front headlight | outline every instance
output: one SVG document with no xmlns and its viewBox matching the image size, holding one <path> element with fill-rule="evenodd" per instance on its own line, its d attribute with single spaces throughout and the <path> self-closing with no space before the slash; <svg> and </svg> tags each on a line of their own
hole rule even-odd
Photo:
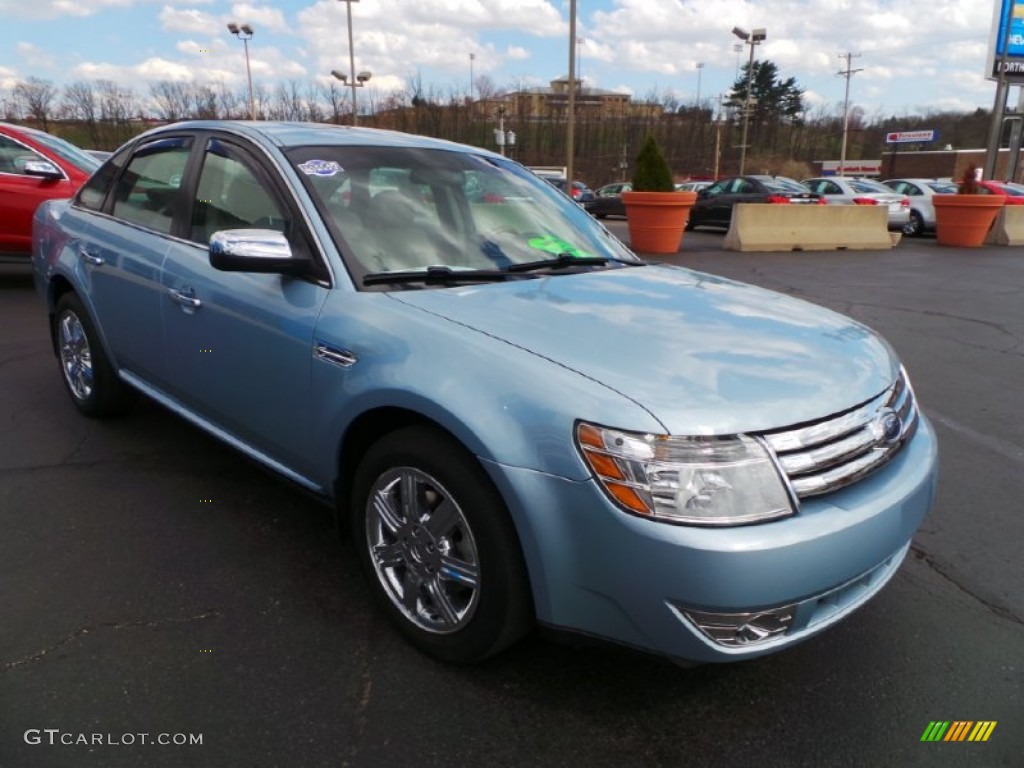
<svg viewBox="0 0 1024 768">
<path fill-rule="evenodd" d="M 793 514 L 794 507 L 774 462 L 763 445 L 756 440 L 744 435 L 724 437 L 686 437 L 631 433 L 580 422 L 576 430 L 577 446 L 601 486 L 617 504 L 632 513 L 668 522 L 710 525 L 733 525 L 767 521 Z"/>
</svg>

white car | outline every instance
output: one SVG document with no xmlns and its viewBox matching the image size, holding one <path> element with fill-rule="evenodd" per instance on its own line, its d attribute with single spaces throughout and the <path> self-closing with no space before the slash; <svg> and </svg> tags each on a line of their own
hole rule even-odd
<svg viewBox="0 0 1024 768">
<path fill-rule="evenodd" d="M 932 199 L 933 194 L 956 194 L 957 185 L 951 181 L 923 178 L 901 178 L 887 180 L 882 183 L 898 193 L 907 195 L 910 201 L 910 218 L 903 230 L 904 234 L 910 236 L 918 236 L 935 230 L 935 211 Z"/>
<path fill-rule="evenodd" d="M 905 232 L 910 222 L 911 209 L 908 195 L 899 193 L 875 180 L 847 177 L 821 177 L 803 180 L 804 184 L 826 199 L 828 204 L 865 205 L 885 205 L 888 211 L 888 227 L 892 230 Z"/>
</svg>

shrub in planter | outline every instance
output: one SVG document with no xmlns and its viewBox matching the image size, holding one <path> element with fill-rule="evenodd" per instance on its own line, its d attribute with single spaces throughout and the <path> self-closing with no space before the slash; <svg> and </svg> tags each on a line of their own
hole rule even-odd
<svg viewBox="0 0 1024 768">
<path fill-rule="evenodd" d="M 980 247 L 1006 199 L 1002 196 L 982 193 L 977 183 L 977 169 L 972 163 L 965 170 L 959 182 L 957 194 L 937 194 L 933 196 L 936 218 L 936 241 L 941 245 L 964 247 Z"/>
<path fill-rule="evenodd" d="M 631 191 L 622 193 L 622 199 L 625 206 L 630 235 L 631 248 L 636 252 L 661 254 L 677 252 L 681 245 L 685 223 L 696 196 L 696 192 L 683 192 L 675 191 L 672 172 L 656 140 L 649 134 L 637 156 Z"/>
</svg>

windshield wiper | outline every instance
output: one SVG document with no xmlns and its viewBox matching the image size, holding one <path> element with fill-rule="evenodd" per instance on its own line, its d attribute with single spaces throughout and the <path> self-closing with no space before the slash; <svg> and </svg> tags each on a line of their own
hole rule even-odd
<svg viewBox="0 0 1024 768">
<path fill-rule="evenodd" d="M 411 283 L 420 282 L 430 285 L 447 285 L 463 283 L 488 282 L 499 282 L 520 277 L 504 270 L 485 270 L 475 269 L 469 270 L 455 269 L 445 266 L 431 266 L 423 270 L 410 270 L 369 273 L 362 278 L 363 285 L 371 285 L 391 283 Z"/>
<path fill-rule="evenodd" d="M 580 266 L 605 266 L 612 263 L 624 263 L 610 258 L 590 256 L 576 257 L 569 253 L 560 253 L 554 258 L 522 263 L 513 264 L 504 268 L 506 272 L 516 273 L 521 272 L 530 272 L 548 269 L 565 269 Z"/>
</svg>

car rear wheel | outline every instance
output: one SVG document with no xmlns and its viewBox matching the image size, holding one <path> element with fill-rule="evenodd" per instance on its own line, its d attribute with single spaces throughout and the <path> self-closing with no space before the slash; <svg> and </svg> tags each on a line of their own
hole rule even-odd
<svg viewBox="0 0 1024 768">
<path fill-rule="evenodd" d="M 116 415 L 127 409 L 134 398 L 134 392 L 121 382 L 105 354 L 89 315 L 77 295 L 69 293 L 62 296 L 57 304 L 55 318 L 55 337 L 63 381 L 73 403 L 80 412 L 89 417 L 102 417 Z"/>
<path fill-rule="evenodd" d="M 908 221 L 904 226 L 903 230 L 903 234 L 907 236 L 920 236 L 923 234 L 924 226 L 922 216 L 916 211 L 911 211 Z"/>
<path fill-rule="evenodd" d="M 434 428 L 415 426 L 393 432 L 371 447 L 358 467 L 353 484 L 352 515 L 353 536 L 361 563 L 379 603 L 397 628 L 417 647 L 439 660 L 464 663 L 477 661 L 499 652 L 520 638 L 532 625 L 533 613 L 526 572 L 513 523 L 498 493 L 475 457 L 448 435 Z"/>
</svg>

